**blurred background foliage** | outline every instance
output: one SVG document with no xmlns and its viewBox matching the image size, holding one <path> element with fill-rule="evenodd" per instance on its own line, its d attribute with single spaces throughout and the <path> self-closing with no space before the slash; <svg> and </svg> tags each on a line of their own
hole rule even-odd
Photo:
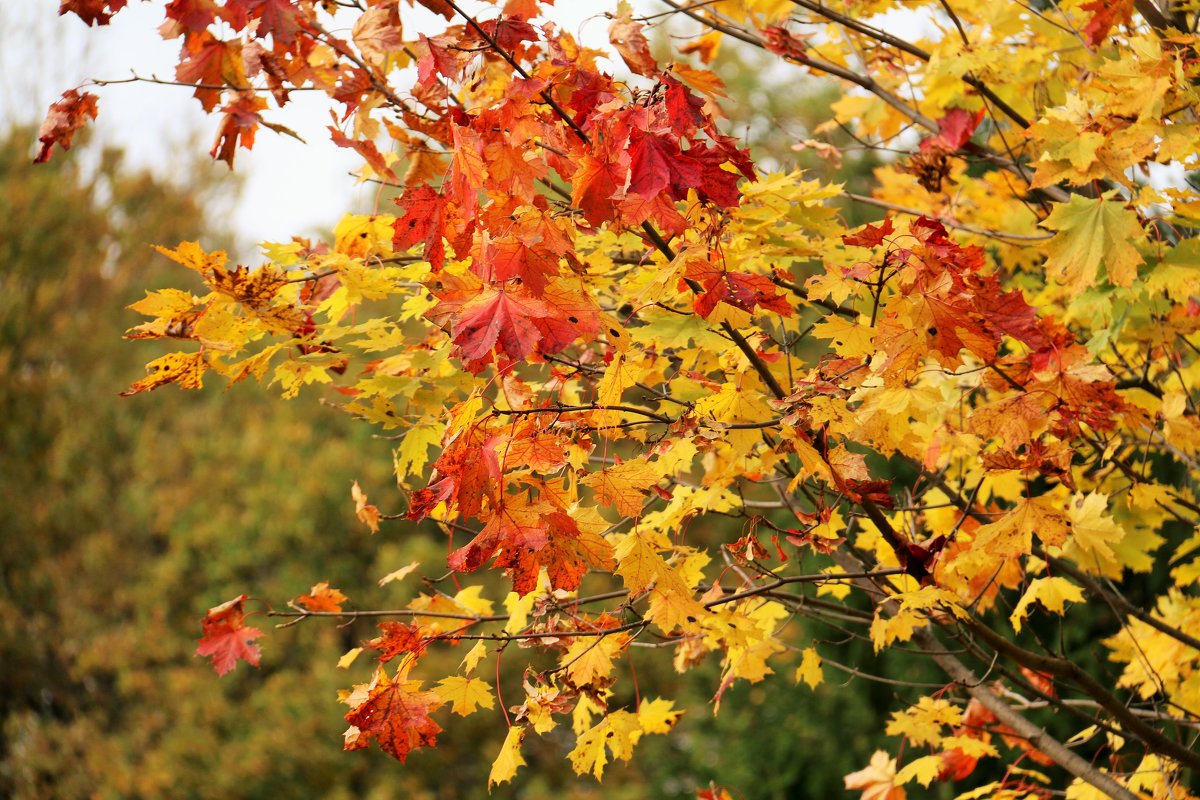
<svg viewBox="0 0 1200 800">
<path fill-rule="evenodd" d="M 262 670 L 242 668 L 221 680 L 193 654 L 203 610 L 246 591 L 279 607 L 322 579 L 347 592 L 356 608 L 400 607 L 420 588 L 395 584 L 379 589 L 377 579 L 416 558 L 436 573 L 446 551 L 443 538 L 407 523 L 388 523 L 374 539 L 355 519 L 348 486 L 356 478 L 387 514 L 404 503 L 390 485 L 390 443 L 309 396 L 289 403 L 254 385 L 118 397 L 159 349 L 120 341 L 121 332 L 140 320 L 124 307 L 155 287 L 186 286 L 180 270 L 147 246 L 200 238 L 207 249 L 232 245 L 231 224 L 222 214 L 237 183 L 199 162 L 174 181 L 127 168 L 119 151 L 85 146 L 36 169 L 30 162 L 34 131 L 16 126 L 0 139 L 0 409 L 0 508 L 5 509 L 0 564 L 0 796 L 19 798 L 454 798 L 478 795 L 505 731 L 500 708 L 452 722 L 436 750 L 419 750 L 404 767 L 376 751 L 342 752 L 343 709 L 336 691 L 370 678 L 370 657 L 364 654 L 350 670 L 336 669 L 337 656 L 374 635 L 371 625 L 304 624 L 277 631 L 261 616 L 250 622 L 266 630 Z M 638 649 L 634 666 L 641 695 L 669 697 L 688 711 L 672 736 L 645 738 L 633 763 L 610 766 L 602 786 L 572 776 L 565 755 L 571 744 L 567 732 L 526 740 L 526 769 L 496 797 L 690 797 L 713 781 L 746 799 L 845 796 L 841 776 L 866 764 L 885 723 L 874 709 L 889 706 L 897 687 L 826 669 L 828 683 L 814 692 L 793 684 L 785 658 L 777 680 L 729 689 L 718 717 L 711 713 L 720 665 L 711 660 L 680 677 L 661 653 Z M 839 168 L 791 145 L 810 135 L 836 96 L 830 85 L 788 76 L 773 82 L 752 54 L 726 47 L 715 65 L 737 98 L 730 130 L 749 137 L 758 158 L 773 169 L 797 164 L 863 192 L 877 159 L 868 151 L 847 156 Z M 914 681 L 923 676 L 899 654 L 874 665 L 868 643 L 853 643 L 854 665 Z M 700 543 L 735 539 L 743 521 L 729 520 L 729 528 L 690 533 Z M 522 676 L 501 671 L 506 704 L 518 703 Z M 428 673 L 453 671 L 462 654 L 452 649 Z M 507 589 L 497 582 L 486 595 L 499 602 Z M 813 631 L 819 638 L 841 639 L 839 631 Z"/>
</svg>

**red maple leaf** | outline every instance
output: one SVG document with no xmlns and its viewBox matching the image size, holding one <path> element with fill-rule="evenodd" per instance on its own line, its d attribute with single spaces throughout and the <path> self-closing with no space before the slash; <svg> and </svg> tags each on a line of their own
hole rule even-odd
<svg viewBox="0 0 1200 800">
<path fill-rule="evenodd" d="M 614 218 L 616 211 L 615 199 L 621 191 L 629 172 L 629 157 L 623 152 L 610 158 L 592 153 L 583 156 L 573 177 L 572 204 L 582 212 L 587 222 L 596 227 Z"/>
<path fill-rule="evenodd" d="M 705 319 L 709 316 L 718 303 L 723 302 L 752 313 L 758 306 L 788 317 L 792 314 L 792 307 L 785 296 L 780 294 L 777 287 L 765 276 L 717 269 L 707 262 L 694 261 L 689 264 L 687 275 L 701 283 L 704 293 L 697 297 L 693 309 Z"/>
<path fill-rule="evenodd" d="M 895 232 L 891 218 L 886 218 L 878 227 L 867 223 L 862 230 L 855 233 L 842 236 L 843 243 L 849 246 L 872 247 L 880 245 L 886 237 Z"/>
<path fill-rule="evenodd" d="M 752 163 L 744 150 L 735 146 L 730 137 L 717 137 L 715 145 L 707 142 L 693 145 L 681 155 L 699 167 L 700 179 L 696 189 L 701 199 L 710 201 L 723 208 L 731 208 L 738 204 L 741 195 L 737 187 L 739 175 L 752 181 L 756 179 Z M 739 172 L 731 172 L 723 167 L 731 163 Z"/>
<path fill-rule="evenodd" d="M 542 337 L 538 343 L 539 353 L 550 354 L 560 352 L 577 339 L 600 333 L 602 329 L 599 309 L 592 298 L 581 291 L 566 278 L 559 278 L 550 284 L 540 298 L 547 311 L 547 316 L 532 321 Z"/>
<path fill-rule="evenodd" d="M 701 185 L 702 165 L 691 159 L 685 158 L 677 142 L 667 137 L 635 130 L 630 137 L 629 150 L 631 157 L 630 172 L 631 178 L 627 193 L 647 198 L 653 197 L 667 189 L 676 201 L 686 198 L 688 188 L 697 188 Z"/>
<path fill-rule="evenodd" d="M 258 24 L 255 30 L 256 38 L 265 38 L 269 33 L 275 43 L 285 48 L 291 47 L 300 31 L 308 27 L 306 17 L 311 14 L 310 4 L 299 4 L 291 0 L 229 0 L 224 16 L 236 29 L 243 29 L 249 20 L 257 20 Z"/>
<path fill-rule="evenodd" d="M 973 113 L 963 108 L 950 108 L 942 119 L 938 121 L 939 130 L 937 134 L 920 141 L 919 149 L 923 152 L 934 150 L 948 153 L 955 153 L 969 143 L 970 139 L 985 115 L 985 108 Z"/>
<path fill-rule="evenodd" d="M 577 589 L 588 567 L 612 567 L 611 547 L 602 537 L 584 535 L 570 516 L 546 502 L 530 503 L 524 496 L 509 498 L 498 508 L 482 531 L 468 544 L 452 553 L 449 559 L 449 566 L 459 572 L 472 572 L 495 555 L 495 566 L 507 571 L 513 583 L 513 591 L 522 596 L 536 589 L 540 568 L 546 568 L 553 588 L 571 591 Z"/>
<path fill-rule="evenodd" d="M 437 693 L 418 691 L 420 684 L 415 681 L 393 681 L 380 669 L 366 700 L 346 715 L 345 720 L 354 727 L 347 734 L 345 750 L 365 749 L 373 737 L 382 750 L 404 763 L 412 750 L 425 746 L 436 747 L 436 736 L 442 730 L 428 715 L 443 703 Z"/>
<path fill-rule="evenodd" d="M 401 251 L 420 243 L 425 243 L 424 256 L 435 272 L 443 267 L 445 258 L 445 246 L 443 240 L 445 229 L 445 198 L 430 186 L 423 184 L 405 190 L 404 194 L 394 201 L 405 212 L 393 225 L 393 248 Z"/>
<path fill-rule="evenodd" d="M 197 86 L 194 95 L 200 101 L 206 112 L 211 112 L 218 103 L 223 87 L 246 89 L 247 85 L 241 42 L 237 40 L 225 41 L 218 39 L 206 30 L 196 36 L 185 39 L 181 60 L 176 70 L 176 80 Z"/>
<path fill-rule="evenodd" d="M 500 481 L 500 468 L 494 451 L 478 430 L 472 429 L 462 434 L 447 446 L 434 464 L 433 476 L 428 486 L 413 493 L 407 518 L 418 522 L 424 518 L 441 502 L 457 506 L 458 514 L 463 517 L 473 517 L 479 513 L 484 497 L 493 498 L 494 488 Z"/>
<path fill-rule="evenodd" d="M 90 119 L 95 119 L 98 112 L 96 95 L 86 92 L 81 92 L 73 89 L 64 92 L 60 100 L 52 104 L 39 130 L 39 139 L 41 146 L 34 163 L 44 163 L 49 160 L 53 145 L 57 144 L 64 150 L 70 150 L 74 134 Z"/>
<path fill-rule="evenodd" d="M 207 28 L 215 19 L 220 10 L 214 0 L 172 0 L 167 5 L 165 12 L 166 18 L 175 21 L 182 32 L 189 35 L 197 33 Z M 174 30 L 163 35 L 173 38 Z"/>
<path fill-rule="evenodd" d="M 225 115 L 210 154 L 214 159 L 225 161 L 232 170 L 237 145 L 247 150 L 252 149 L 258 127 L 262 120 L 259 112 L 266 108 L 266 100 L 252 92 L 241 92 L 234 101 L 225 105 L 222 109 Z"/>
<path fill-rule="evenodd" d="M 708 118 L 704 111 L 704 100 L 696 95 L 686 86 L 671 76 L 664 74 L 660 79 L 666 84 L 665 103 L 668 124 L 672 132 L 679 137 L 691 137 L 700 126 L 704 125 Z"/>
<path fill-rule="evenodd" d="M 381 635 L 363 644 L 364 648 L 380 650 L 379 661 L 385 663 L 395 657 L 406 653 L 423 654 L 429 640 L 421 635 L 419 627 L 404 623 L 387 621 L 379 624 Z"/>
<path fill-rule="evenodd" d="M 808 48 L 807 40 L 812 38 L 814 34 L 797 35 L 780 26 L 769 26 L 762 31 L 765 49 L 787 59 L 802 62 L 807 60 L 806 52 Z"/>
<path fill-rule="evenodd" d="M 505 498 L 494 511 L 484 528 L 466 545 L 453 552 L 449 557 L 449 567 L 460 572 L 474 572 L 502 548 L 506 551 L 521 550 L 534 553 L 546 545 L 546 524 L 541 515 L 550 509 L 545 503 L 530 504 L 524 499 Z M 533 578 L 536 584 L 536 571 Z"/>
<path fill-rule="evenodd" d="M 388 166 L 384 157 L 374 142 L 368 139 L 351 139 L 335 126 L 328 126 L 333 143 L 339 147 L 351 149 L 358 153 L 377 175 L 384 176 L 395 182 L 396 176 L 392 169 Z"/>
<path fill-rule="evenodd" d="M 58 12 L 60 16 L 70 12 L 74 13 L 82 19 L 90 28 L 93 24 L 102 25 L 108 25 L 112 16 L 127 5 L 127 0 L 62 0 Z"/>
<path fill-rule="evenodd" d="M 1081 6 L 1081 10 L 1093 14 L 1087 24 L 1081 29 L 1081 34 L 1090 46 L 1096 47 L 1105 40 L 1112 27 L 1117 24 L 1130 24 L 1134 7 L 1134 0 L 1091 0 Z"/>
<path fill-rule="evenodd" d="M 259 647 L 253 641 L 262 635 L 262 631 L 244 624 L 244 604 L 248 597 L 241 595 L 234 599 L 210 609 L 202 621 L 203 635 L 194 654 L 209 657 L 218 675 L 225 675 L 235 668 L 239 659 L 258 667 L 261 654 Z"/>
<path fill-rule="evenodd" d="M 548 316 L 544 303 L 519 291 L 509 291 L 502 287 L 488 287 L 477 297 L 462 304 L 452 330 L 452 339 L 459 349 L 459 356 L 477 373 L 490 358 L 491 350 L 503 353 L 513 360 L 520 360 L 532 353 L 541 335 L 533 321 Z"/>
</svg>

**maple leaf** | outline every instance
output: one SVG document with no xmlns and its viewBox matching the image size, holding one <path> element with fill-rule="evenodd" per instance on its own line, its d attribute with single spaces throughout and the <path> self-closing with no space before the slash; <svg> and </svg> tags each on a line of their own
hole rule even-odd
<svg viewBox="0 0 1200 800">
<path fill-rule="evenodd" d="M 641 513 L 645 495 L 648 491 L 663 475 L 661 468 L 643 459 L 635 459 L 587 476 L 581 482 L 596 490 L 598 501 L 606 505 L 615 505 L 619 513 L 625 516 L 637 516 Z"/>
<path fill-rule="evenodd" d="M 520 749 L 527 732 L 527 727 L 523 725 L 511 725 L 499 752 L 491 767 L 488 779 L 489 792 L 493 786 L 511 781 L 520 766 L 524 766 L 526 762 L 521 755 Z"/>
<path fill-rule="evenodd" d="M 422 184 L 405 190 L 404 194 L 394 201 L 404 210 L 404 214 L 393 223 L 394 235 L 392 244 L 394 249 L 402 251 L 418 243 L 425 244 L 424 256 L 434 270 L 440 270 L 444 264 L 445 252 L 443 238 L 445 227 L 445 198 L 430 186 Z"/>
<path fill-rule="evenodd" d="M 1125 531 L 1107 512 L 1108 496 L 1098 492 L 1091 492 L 1087 494 L 1077 493 L 1068 508 L 1072 535 L 1067 544 L 1067 551 L 1084 569 L 1110 575 L 1121 570 L 1114 549 L 1126 535 Z"/>
<path fill-rule="evenodd" d="M 200 102 L 206 112 L 210 112 L 216 107 L 222 92 L 221 86 L 245 91 L 248 87 L 241 42 L 237 40 L 226 41 L 218 39 L 206 30 L 194 37 L 185 40 L 183 47 L 185 55 L 176 70 L 176 80 L 184 83 L 197 85 L 194 95 Z"/>
<path fill-rule="evenodd" d="M 458 676 L 451 676 L 440 681 L 434 691 L 444 702 L 452 704 L 451 712 L 461 716 L 468 716 L 480 707 L 491 709 L 495 704 L 494 693 L 491 686 L 481 679 Z"/>
<path fill-rule="evenodd" d="M 367 62 L 379 67 L 383 66 L 391 53 L 401 50 L 404 46 L 403 36 L 397 7 L 393 5 L 389 8 L 381 7 L 370 8 L 357 18 L 352 29 L 352 38 Z"/>
<path fill-rule="evenodd" d="M 165 12 L 167 18 L 175 21 L 185 34 L 195 34 L 205 29 L 214 22 L 218 14 L 221 10 L 214 0 L 172 0 L 167 5 Z M 163 30 L 165 37 L 168 31 Z"/>
<path fill-rule="evenodd" d="M 1081 11 L 1086 12 L 1092 15 L 1080 32 L 1089 45 L 1093 47 L 1099 46 L 1107 37 L 1112 27 L 1118 24 L 1130 24 L 1135 0 L 1090 0 L 1080 7 Z"/>
<path fill-rule="evenodd" d="M 723 302 L 751 313 L 758 307 L 786 316 L 793 315 L 792 304 L 779 291 L 777 286 L 766 276 L 718 269 L 706 263 L 692 262 L 688 270 L 688 276 L 700 282 L 705 292 L 695 299 L 694 310 L 703 317 L 708 318 L 718 303 Z"/>
<path fill-rule="evenodd" d="M 34 163 L 44 163 L 49 160 L 53 146 L 57 144 L 64 150 L 69 150 L 75 133 L 90 119 L 95 119 L 98 113 L 97 97 L 89 92 L 81 92 L 74 89 L 64 92 L 61 98 L 51 105 L 46 117 L 39 128 L 38 138 L 41 145 Z"/>
<path fill-rule="evenodd" d="M 811 39 L 814 34 L 797 35 L 780 26 L 772 25 L 763 29 L 763 45 L 767 50 L 784 58 L 802 63 L 807 60 L 806 52 L 808 48 L 807 40 Z"/>
<path fill-rule="evenodd" d="M 957 152 L 969 143 L 971 137 L 984 117 L 986 110 L 981 108 L 974 113 L 961 108 L 950 108 L 938 122 L 938 133 L 921 141 L 919 147 L 921 151 L 935 150 L 953 154 Z"/>
<path fill-rule="evenodd" d="M 896 784 L 896 761 L 888 756 L 885 751 L 879 750 L 872 755 L 869 766 L 844 777 L 845 789 L 859 789 L 863 790 L 860 800 L 905 800 L 906 796 L 904 789 Z"/>
<path fill-rule="evenodd" d="M 654 76 L 659 72 L 657 63 L 650 52 L 649 43 L 642 31 L 642 24 L 634 20 L 632 9 L 627 0 L 621 0 L 618 6 L 618 11 L 609 27 L 609 41 L 621 56 L 628 68 L 639 75 Z"/>
<path fill-rule="evenodd" d="M 286 48 L 291 47 L 301 31 L 310 28 L 311 6 L 306 9 L 304 4 L 297 4 L 291 0 L 228 0 L 225 16 L 238 28 L 244 27 L 248 21 L 256 19 L 255 38 L 263 38 L 270 35 L 276 44 Z"/>
<path fill-rule="evenodd" d="M 224 106 L 222 110 L 225 114 L 210 156 L 217 160 L 225 161 L 231 170 L 233 166 L 235 149 L 238 145 L 248 150 L 253 148 L 257 129 L 262 122 L 259 112 L 266 108 L 266 100 L 251 92 L 240 92 L 234 101 Z"/>
<path fill-rule="evenodd" d="M 376 506 L 369 503 L 366 493 L 362 491 L 357 482 L 353 481 L 351 489 L 351 496 L 355 504 L 355 512 L 358 519 L 364 524 L 368 526 L 373 534 L 379 531 L 380 512 Z"/>
<path fill-rule="evenodd" d="M 262 631 L 245 625 L 244 603 L 248 598 L 245 594 L 210 609 L 202 621 L 203 635 L 194 654 L 209 658 L 218 675 L 222 676 L 235 669 L 238 661 L 243 660 L 256 668 L 259 664 L 261 653 L 259 646 L 253 642 L 262 635 Z"/>
<path fill-rule="evenodd" d="M 705 614 L 704 606 L 693 597 L 693 593 L 678 570 L 667 564 L 658 551 L 662 542 L 639 529 L 624 536 L 614 549 L 614 556 L 617 562 L 616 571 L 632 595 L 651 590 L 651 603 L 648 615 L 662 630 L 669 632 L 677 626 L 691 626 Z"/>
<path fill-rule="evenodd" d="M 494 498 L 495 492 L 493 481 L 498 475 L 499 469 L 494 457 L 494 450 L 484 451 L 481 437 L 473 431 L 453 439 L 435 462 L 433 475 L 428 486 L 413 493 L 407 517 L 411 520 L 422 520 L 440 503 L 457 506 L 459 516 L 472 517 L 479 513 L 484 497 Z"/>
<path fill-rule="evenodd" d="M 677 141 L 667 137 L 635 130 L 630 136 L 629 151 L 631 159 L 630 168 L 631 179 L 627 189 L 628 193 L 650 199 L 667 189 L 674 199 L 684 199 L 689 188 L 699 187 L 701 183 L 701 165 L 692 160 L 685 158 Z"/>
<path fill-rule="evenodd" d="M 1069 525 L 1066 515 L 1041 498 L 1022 499 L 1017 507 L 997 521 L 980 527 L 975 532 L 973 545 L 986 549 L 1002 557 L 1018 556 L 1030 553 L 1032 548 L 1032 536 L 1034 532 L 1047 545 L 1060 546 L 1068 537 Z"/>
<path fill-rule="evenodd" d="M 321 582 L 316 584 L 311 588 L 309 593 L 300 595 L 295 598 L 294 602 L 302 606 L 309 611 L 326 612 L 339 612 L 343 609 L 341 605 L 348 598 L 340 591 L 329 586 L 328 582 Z"/>
<path fill-rule="evenodd" d="M 598 724 L 579 736 L 575 747 L 568 755 L 576 774 L 584 774 L 590 772 L 597 780 L 601 779 L 608 760 L 608 751 L 616 758 L 626 762 L 632 757 L 633 747 L 642 732 L 641 726 L 636 715 L 628 711 L 618 710 L 608 714 Z"/>
<path fill-rule="evenodd" d="M 580 209 L 587 221 L 595 227 L 614 218 L 617 206 L 614 200 L 622 190 L 629 172 L 629 157 L 603 158 L 591 152 L 583 156 L 573 177 L 572 205 Z"/>
<path fill-rule="evenodd" d="M 109 24 L 113 16 L 127 5 L 128 0 L 61 0 L 58 15 L 63 15 L 69 12 L 74 13 L 82 19 L 88 26 Z"/>
<path fill-rule="evenodd" d="M 1016 632 L 1020 632 L 1023 620 L 1029 615 L 1031 606 L 1036 602 L 1051 613 L 1064 614 L 1066 602 L 1082 602 L 1084 597 L 1080 588 L 1063 578 L 1055 576 L 1047 578 L 1039 578 L 1032 581 L 1026 591 L 1022 596 L 1010 616 L 1010 620 Z"/>
<path fill-rule="evenodd" d="M 679 47 L 679 53 L 687 55 L 696 53 L 704 64 L 710 64 L 719 52 L 722 36 L 719 31 L 711 31 Z"/>
<path fill-rule="evenodd" d="M 532 353 L 542 334 L 532 322 L 548 315 L 544 302 L 517 291 L 509 291 L 503 288 L 489 287 L 477 297 L 462 304 L 452 330 L 452 339 L 459 349 L 460 355 L 477 373 L 494 348 L 514 360 L 520 360 Z"/>
<path fill-rule="evenodd" d="M 856 233 L 843 235 L 842 240 L 847 246 L 874 247 L 883 243 L 886 238 L 894 233 L 894 228 L 891 218 L 885 218 L 883 222 L 877 226 L 870 224 L 864 225 L 863 229 Z"/>
<path fill-rule="evenodd" d="M 1046 245 L 1048 256 L 1046 266 L 1048 274 L 1075 292 L 1094 284 L 1097 270 L 1102 261 L 1105 265 L 1109 279 L 1116 286 L 1131 286 L 1137 275 L 1137 267 L 1143 260 L 1131 242 L 1142 239 L 1143 231 L 1135 213 L 1118 202 L 1106 199 L 1112 195 L 1091 199 L 1073 194 L 1066 204 L 1058 204 L 1042 224 L 1057 233 Z"/>
<path fill-rule="evenodd" d="M 509 553 L 525 551 L 531 553 L 541 550 L 546 544 L 546 524 L 543 517 L 550 507 L 542 503 L 531 504 L 523 497 L 509 499 L 505 498 L 493 512 L 484 528 L 466 545 L 450 554 L 449 567 L 461 572 L 474 572 L 501 549 Z M 528 576 L 522 575 L 519 580 L 526 590 L 517 592 L 525 595 L 531 588 Z M 518 577 L 514 575 L 514 582 L 518 582 Z M 536 573 L 532 581 L 536 584 Z"/>
<path fill-rule="evenodd" d="M 801 665 L 795 670 L 795 679 L 797 683 L 803 682 L 812 689 L 815 689 L 824 682 L 824 676 L 821 666 L 821 660 L 815 648 L 809 647 L 804 650 Z"/>
<path fill-rule="evenodd" d="M 421 681 L 405 681 L 399 673 L 393 682 L 381 667 L 376 673 L 365 699 L 346 715 L 345 719 L 351 726 L 352 733 L 348 733 L 345 750 L 366 748 L 373 738 L 382 750 L 403 763 L 412 751 L 421 747 L 436 745 L 436 737 L 443 730 L 428 715 L 442 705 L 442 699 L 433 691 L 420 691 Z"/>
<path fill-rule="evenodd" d="M 363 643 L 363 648 L 380 650 L 379 661 L 385 663 L 399 655 L 412 653 L 418 656 L 423 654 L 428 644 L 428 639 L 418 626 L 399 622 L 386 621 L 379 624 L 380 636 Z"/>
<path fill-rule="evenodd" d="M 148 375 L 120 394 L 124 397 L 155 389 L 175 382 L 181 389 L 198 389 L 203 387 L 202 376 L 209 367 L 203 353 L 179 353 L 166 354 L 146 365 Z"/>
</svg>

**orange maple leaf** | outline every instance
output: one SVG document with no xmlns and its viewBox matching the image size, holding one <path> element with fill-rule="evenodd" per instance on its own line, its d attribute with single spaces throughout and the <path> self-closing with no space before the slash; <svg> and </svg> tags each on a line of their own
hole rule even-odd
<svg viewBox="0 0 1200 800">
<path fill-rule="evenodd" d="M 363 749 L 374 738 L 382 750 L 404 763 L 412 750 L 425 746 L 436 747 L 436 736 L 442 729 L 428 715 L 441 706 L 442 700 L 436 693 L 419 691 L 420 681 L 391 681 L 382 669 L 378 673 L 366 699 L 345 716 L 352 728 L 347 732 L 345 750 Z"/>
<path fill-rule="evenodd" d="M 309 611 L 322 612 L 338 612 L 342 611 L 341 603 L 347 600 L 346 596 L 336 588 L 331 588 L 328 582 L 321 582 L 314 585 L 308 594 L 303 594 L 296 597 L 293 601 Z"/>
<path fill-rule="evenodd" d="M 204 634 L 194 654 L 209 657 L 218 675 L 224 675 L 233 670 L 239 659 L 257 667 L 260 661 L 261 651 L 253 641 L 262 635 L 262 630 L 244 625 L 244 603 L 248 598 L 245 594 L 210 609 L 202 622 Z"/>
</svg>

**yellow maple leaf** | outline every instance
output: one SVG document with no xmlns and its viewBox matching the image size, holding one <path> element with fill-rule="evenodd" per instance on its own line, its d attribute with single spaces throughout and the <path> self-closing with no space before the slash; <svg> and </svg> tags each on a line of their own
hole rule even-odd
<svg viewBox="0 0 1200 800">
<path fill-rule="evenodd" d="M 174 382 L 182 389 L 198 389 L 203 387 L 202 376 L 209 366 L 202 353 L 187 353 L 179 352 L 165 355 L 147 364 L 146 368 L 148 375 L 135 383 L 127 390 L 121 393 L 121 396 L 129 396 L 145 391 L 152 390 Z"/>
<path fill-rule="evenodd" d="M 489 774 L 488 783 L 489 793 L 494 785 L 509 782 L 515 775 L 519 767 L 526 765 L 520 750 L 528 729 L 522 725 L 512 725 L 509 729 L 500 751 L 493 763 Z"/>
<path fill-rule="evenodd" d="M 1086 569 L 1110 576 L 1119 575 L 1122 567 L 1118 562 L 1113 547 L 1125 537 L 1125 530 L 1107 513 L 1108 495 L 1096 492 L 1085 495 L 1076 493 L 1068 510 L 1072 528 L 1072 535 L 1066 545 L 1065 553 Z"/>
<path fill-rule="evenodd" d="M 1137 219 L 1136 213 L 1109 199 L 1110 193 L 1101 198 L 1089 199 L 1076 194 L 1071 196 L 1068 202 L 1058 204 L 1042 225 L 1058 233 L 1044 246 L 1048 254 L 1046 269 L 1050 277 L 1068 286 L 1071 291 L 1079 291 L 1095 284 L 1096 272 L 1102 261 L 1105 265 L 1109 279 L 1116 286 L 1130 287 L 1137 276 L 1137 266 L 1144 261 L 1131 242 L 1143 238 L 1144 233 Z"/>
<path fill-rule="evenodd" d="M 472 674 L 477 667 L 479 662 L 486 656 L 487 651 L 487 647 L 484 641 L 477 641 L 460 662 L 460 666 L 466 675 Z"/>
<path fill-rule="evenodd" d="M 581 483 L 590 487 L 595 491 L 599 502 L 605 505 L 615 505 L 620 514 L 631 517 L 640 515 L 646 491 L 664 476 L 660 466 L 639 458 L 591 474 L 582 479 Z"/>
<path fill-rule="evenodd" d="M 933 780 L 937 779 L 943 767 L 943 759 L 939 753 L 918 758 L 908 764 L 896 774 L 895 780 L 896 784 L 901 785 L 915 780 L 924 787 L 928 787 Z"/>
<path fill-rule="evenodd" d="M 821 659 L 815 648 L 809 647 L 804 650 L 801 663 L 796 669 L 794 678 L 797 683 L 803 682 L 813 689 L 815 689 L 824 682 L 824 675 L 821 666 Z"/>
<path fill-rule="evenodd" d="M 1012 612 L 1010 619 L 1015 631 L 1019 633 L 1024 619 L 1029 615 L 1031 606 L 1036 602 L 1041 604 L 1046 610 L 1060 615 L 1065 612 L 1065 602 L 1082 602 L 1084 598 L 1082 590 L 1062 577 L 1038 578 L 1032 581 Z"/>
<path fill-rule="evenodd" d="M 419 475 L 423 470 L 428 460 L 428 447 L 437 445 L 441 442 L 444 431 L 443 425 L 428 421 L 423 421 L 407 429 L 402 438 L 400 447 L 393 452 L 394 472 L 398 483 L 402 485 L 407 477 Z"/>
<path fill-rule="evenodd" d="M 227 258 L 225 251 L 219 250 L 207 253 L 201 248 L 198 242 L 183 241 L 175 250 L 155 245 L 152 247 L 158 252 L 176 262 L 206 277 L 213 271 L 223 268 Z"/>
<path fill-rule="evenodd" d="M 697 601 L 681 574 L 667 563 L 658 552 L 661 542 L 655 542 L 653 535 L 641 528 L 625 535 L 613 550 L 617 563 L 616 570 L 632 596 L 650 590 L 650 605 L 647 616 L 664 630 L 668 632 L 676 627 L 693 625 L 706 613 L 704 607 Z"/>
<path fill-rule="evenodd" d="M 575 773 L 580 775 L 590 772 L 600 781 L 608 760 L 606 750 L 611 751 L 613 758 L 628 761 L 632 756 L 634 745 L 643 731 L 636 715 L 624 710 L 619 710 L 610 713 L 598 724 L 578 737 L 576 746 L 568 755 Z"/>
<path fill-rule="evenodd" d="M 561 666 L 565 669 L 570 685 L 579 688 L 595 685 L 602 688 L 598 683 L 609 677 L 614 667 L 613 659 L 623 651 L 630 638 L 627 634 L 612 634 L 598 637 L 575 637 L 561 658 Z"/>
<path fill-rule="evenodd" d="M 470 678 L 459 676 L 452 676 L 441 680 L 433 690 L 444 702 L 452 703 L 451 711 L 461 716 L 468 716 L 481 706 L 490 709 L 494 707 L 494 696 L 492 688 L 487 682 L 477 678 Z"/>
<path fill-rule="evenodd" d="M 643 732 L 649 734 L 666 734 L 672 729 L 682 715 L 684 711 L 674 709 L 674 702 L 661 698 L 650 700 L 643 699 L 637 711 L 637 717 Z"/>
<path fill-rule="evenodd" d="M 905 736 L 912 744 L 938 746 L 942 740 L 941 731 L 943 727 L 957 725 L 961 720 L 962 714 L 959 708 L 947 700 L 941 698 L 921 697 L 917 704 L 903 711 L 893 713 L 886 729 L 886 733 L 891 736 Z"/>
<path fill-rule="evenodd" d="M 1043 543 L 1052 546 L 1062 545 L 1069 533 L 1068 520 L 1064 514 L 1041 498 L 1023 498 L 1017 506 L 1003 517 L 990 524 L 982 526 L 975 532 L 974 546 L 985 549 L 997 556 L 1004 557 L 1028 554 L 1032 548 L 1032 535 L 1036 532 Z"/>
<path fill-rule="evenodd" d="M 402 579 L 413 572 L 419 565 L 420 561 L 413 561 L 403 567 L 386 575 L 378 581 L 378 585 L 382 587 L 387 584 Z"/>
<path fill-rule="evenodd" d="M 394 216 L 385 214 L 367 216 L 347 214 L 339 222 L 334 230 L 336 251 L 347 256 L 361 258 L 370 255 L 391 255 L 392 245 Z"/>
</svg>

